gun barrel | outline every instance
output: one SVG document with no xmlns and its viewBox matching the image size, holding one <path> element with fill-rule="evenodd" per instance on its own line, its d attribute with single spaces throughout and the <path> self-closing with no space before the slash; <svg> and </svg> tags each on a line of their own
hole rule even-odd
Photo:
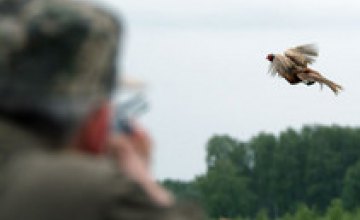
<svg viewBox="0 0 360 220">
<path fill-rule="evenodd" d="M 131 133 L 132 130 L 131 127 L 130 121 L 135 118 L 144 113 L 148 110 L 148 104 L 143 94 L 137 94 L 129 99 L 120 103 L 116 105 L 115 110 L 115 112 L 113 124 L 115 131 L 120 132 Z"/>
</svg>

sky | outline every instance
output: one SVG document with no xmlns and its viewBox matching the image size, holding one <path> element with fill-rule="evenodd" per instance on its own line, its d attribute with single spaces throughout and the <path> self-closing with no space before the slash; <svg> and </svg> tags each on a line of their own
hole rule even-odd
<svg viewBox="0 0 360 220">
<path fill-rule="evenodd" d="M 354 25 L 359 23 L 359 19 L 360 3 L 355 0 L 320 0 L 316 1 L 308 0 L 295 1 L 291 0 L 271 0 L 267 1 L 259 0 L 246 1 L 232 0 L 154 0 L 150 1 L 132 0 L 119 1 L 109 0 L 100 1 L 117 12 L 121 12 L 130 24 L 135 25 L 158 25 L 162 24 L 177 25 L 203 25 L 207 23 L 214 25 L 233 25 L 237 24 L 262 26 L 269 25 L 315 25 L 319 24 L 324 25 Z"/>
<path fill-rule="evenodd" d="M 360 63 L 358 59 L 360 52 L 358 42 L 360 38 L 360 2 L 355 0 L 284 1 L 280 0 L 263 1 L 259 0 L 246 1 L 232 0 L 158 0 L 148 1 L 124 0 L 94 0 L 101 5 L 105 5 L 126 21 L 125 46 L 120 64 L 124 73 L 144 80 L 148 85 L 146 92 L 150 105 L 149 112 L 140 118 L 143 123 L 150 131 L 154 139 L 155 147 L 153 170 L 158 179 L 168 178 L 189 180 L 205 172 L 206 141 L 213 135 L 229 135 L 245 142 L 260 132 L 278 133 L 289 127 L 299 129 L 306 124 L 359 126 L 359 118 L 360 106 L 355 105 L 360 99 L 360 90 L 356 83 L 360 78 Z M 317 43 L 320 48 L 320 56 L 314 66 L 331 79 L 345 86 L 345 91 L 338 96 L 334 96 L 328 88 L 321 89 L 317 86 L 307 87 L 303 85 L 291 86 L 281 79 L 271 77 L 267 74 L 268 64 L 264 57 L 270 52 L 280 52 L 285 49 L 303 43 Z"/>
</svg>

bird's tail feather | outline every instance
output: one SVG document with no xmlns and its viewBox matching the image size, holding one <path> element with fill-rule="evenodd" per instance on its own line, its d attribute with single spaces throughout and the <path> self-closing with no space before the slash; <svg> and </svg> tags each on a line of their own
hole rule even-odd
<svg viewBox="0 0 360 220">
<path fill-rule="evenodd" d="M 342 86 L 337 84 L 334 82 L 323 77 L 322 76 L 320 80 L 319 78 L 319 81 L 320 85 L 324 84 L 330 88 L 336 95 L 342 90 L 343 90 L 343 87 Z"/>
<path fill-rule="evenodd" d="M 336 96 L 342 89 L 343 91 L 343 87 L 340 85 L 328 79 L 323 76 L 318 72 L 309 68 L 308 67 L 306 74 L 304 74 L 300 75 L 302 79 L 310 78 L 313 80 L 318 82 L 322 89 L 323 84 L 324 84 L 330 88 L 335 94 Z"/>
</svg>

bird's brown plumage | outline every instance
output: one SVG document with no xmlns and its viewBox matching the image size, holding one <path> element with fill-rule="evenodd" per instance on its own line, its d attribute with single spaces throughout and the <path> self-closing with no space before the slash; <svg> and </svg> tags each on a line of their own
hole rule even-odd
<svg viewBox="0 0 360 220">
<path fill-rule="evenodd" d="M 323 76 L 318 72 L 308 67 L 308 65 L 314 63 L 315 59 L 318 55 L 318 50 L 316 46 L 312 44 L 307 44 L 288 49 L 284 53 L 284 55 L 280 54 L 270 54 L 267 58 L 271 63 L 269 71 L 270 71 L 272 75 L 278 75 L 284 78 L 291 84 L 295 84 L 303 82 L 309 85 L 313 84 L 314 82 L 318 82 L 322 86 L 323 84 L 327 85 L 336 95 L 343 87 L 329 80 Z"/>
</svg>

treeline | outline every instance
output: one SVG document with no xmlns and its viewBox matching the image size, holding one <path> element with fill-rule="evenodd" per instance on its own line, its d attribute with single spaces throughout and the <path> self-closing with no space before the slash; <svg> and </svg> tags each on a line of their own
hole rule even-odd
<svg viewBox="0 0 360 220">
<path fill-rule="evenodd" d="M 192 181 L 188 182 L 173 180 L 164 180 L 164 185 L 174 192 L 181 199 L 194 200 L 202 205 L 210 216 L 216 219 L 222 217 L 231 218 L 248 217 L 252 219 L 282 219 L 287 220 L 298 219 L 299 212 L 309 212 L 313 217 L 300 219 L 313 219 L 317 216 L 323 216 L 322 219 L 326 219 L 330 207 L 336 206 L 340 207 L 344 216 L 350 216 L 350 213 L 356 213 L 356 207 L 360 207 L 360 129 L 356 128 L 333 126 L 329 127 L 321 126 L 305 126 L 299 131 L 289 129 L 276 136 L 271 134 L 261 133 L 247 142 L 243 142 L 228 136 L 214 136 L 208 141 L 206 162 L 207 166 L 207 172 L 197 177 Z"/>
</svg>

